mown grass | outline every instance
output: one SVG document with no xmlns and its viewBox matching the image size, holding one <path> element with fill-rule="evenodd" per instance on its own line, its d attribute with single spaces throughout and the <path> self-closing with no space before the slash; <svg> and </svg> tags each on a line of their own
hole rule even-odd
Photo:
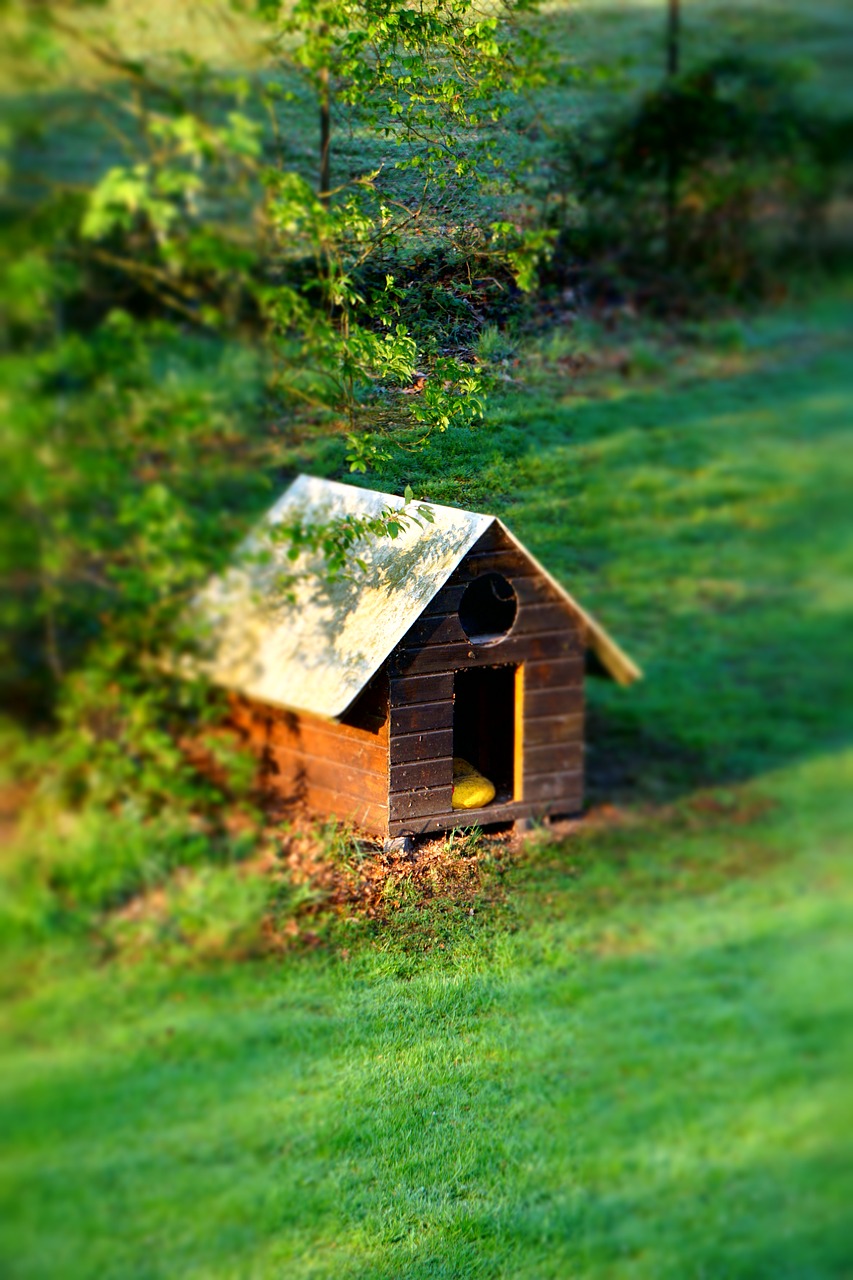
<svg viewBox="0 0 853 1280">
<path fill-rule="evenodd" d="M 681 9 L 681 57 L 684 68 L 719 53 L 735 51 L 798 65 L 810 81 L 810 93 L 837 109 L 849 102 L 850 81 L 846 71 L 853 48 L 853 29 L 844 8 L 831 0 L 805 4 L 800 0 L 751 0 L 747 5 L 726 0 L 701 0 Z M 650 86 L 665 70 L 666 6 L 654 0 L 628 0 L 623 4 L 608 0 L 583 0 L 577 4 L 567 4 L 565 0 L 544 0 L 541 21 L 552 47 L 559 52 L 561 63 L 584 69 L 600 63 L 618 72 L 610 86 L 616 92 Z M 568 83 L 562 101 L 584 111 L 590 107 L 590 89 L 597 101 L 606 86 L 594 78 L 583 88 Z"/>
<path fill-rule="evenodd" d="M 7 959 L 2 1096 L 3 1271 L 11 1277 L 321 1276 L 840 1277 L 849 1273 L 851 986 L 851 826 L 850 525 L 851 296 L 839 291 L 822 302 L 750 321 L 742 343 L 671 345 L 663 372 L 569 381 L 552 362 L 533 362 L 529 389 L 510 392 L 479 431 L 441 438 L 413 478 L 434 498 L 498 507 L 516 530 L 601 615 L 646 668 L 647 680 L 629 693 L 593 683 L 592 776 L 598 799 L 619 801 L 621 820 L 560 842 L 539 834 L 513 875 L 511 918 L 476 912 L 436 929 L 435 949 L 412 951 L 393 928 L 352 942 L 342 922 L 333 948 L 261 963 L 118 963 L 95 964 L 84 940 L 20 949 Z"/>
</svg>

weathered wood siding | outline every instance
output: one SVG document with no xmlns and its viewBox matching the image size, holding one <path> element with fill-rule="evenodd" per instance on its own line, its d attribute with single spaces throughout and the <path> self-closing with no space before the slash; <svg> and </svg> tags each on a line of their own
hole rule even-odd
<svg viewBox="0 0 853 1280">
<path fill-rule="evenodd" d="M 261 762 L 262 783 L 269 796 L 285 805 L 301 802 L 314 811 L 340 817 L 378 836 L 435 831 L 462 825 L 487 824 L 580 810 L 583 790 L 584 656 L 582 621 L 531 562 L 498 528 L 481 538 L 340 723 L 239 698 L 232 699 L 232 717 L 250 741 Z M 478 810 L 452 810 L 454 674 L 471 667 L 523 666 L 523 704 L 520 711 L 522 796 Z M 505 575 L 517 595 L 518 613 L 509 634 L 499 642 L 477 645 L 466 638 L 457 613 L 465 588 L 478 575 L 494 571 Z"/>
<path fill-rule="evenodd" d="M 290 712 L 244 698 L 232 698 L 232 721 L 245 735 L 260 761 L 260 785 L 271 801 L 285 805 L 304 804 L 313 811 L 350 821 L 365 831 L 382 837 L 388 833 L 388 681 L 384 672 L 370 684 L 341 723 L 302 713 Z"/>
<path fill-rule="evenodd" d="M 499 529 L 491 529 L 479 541 L 394 652 L 388 664 L 390 701 L 389 748 L 389 830 L 392 835 L 439 830 L 456 825 L 474 825 L 578 811 L 583 801 L 583 699 L 584 651 L 581 620 L 526 557 Z M 509 803 L 464 812 L 451 810 L 454 672 L 475 666 L 486 667 L 507 664 L 524 665 L 522 761 L 523 783 L 522 797 Z M 514 587 L 518 603 L 517 618 L 505 639 L 486 645 L 475 645 L 465 636 L 457 612 L 465 588 L 477 575 L 492 571 L 502 573 Z"/>
</svg>

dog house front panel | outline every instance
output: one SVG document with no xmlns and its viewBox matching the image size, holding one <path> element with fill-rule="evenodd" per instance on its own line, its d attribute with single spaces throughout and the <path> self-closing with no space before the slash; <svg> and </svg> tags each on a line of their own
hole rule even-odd
<svg viewBox="0 0 853 1280">
<path fill-rule="evenodd" d="M 582 801 L 584 652 L 581 620 L 537 567 L 497 526 L 482 536 L 389 660 L 389 830 L 394 834 L 445 829 L 449 826 L 479 825 L 578 810 Z M 463 757 L 496 785 L 495 799 L 477 810 L 452 810 L 453 756 Z"/>
</svg>

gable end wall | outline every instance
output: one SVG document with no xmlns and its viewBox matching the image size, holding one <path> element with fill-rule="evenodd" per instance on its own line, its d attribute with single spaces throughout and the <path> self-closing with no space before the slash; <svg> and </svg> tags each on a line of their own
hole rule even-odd
<svg viewBox="0 0 853 1280">
<path fill-rule="evenodd" d="M 391 835 L 434 831 L 453 827 L 577 812 L 583 799 L 583 707 L 584 650 L 582 621 L 537 568 L 496 525 L 482 536 L 389 659 L 390 722 L 389 727 L 389 830 Z M 523 749 L 524 792 L 521 802 L 464 812 L 451 810 L 454 672 L 471 667 L 524 664 Z M 496 644 L 476 646 L 466 638 L 458 618 L 459 604 L 467 584 L 479 574 L 497 570 L 511 582 L 518 600 L 518 615 L 508 636 Z"/>
</svg>

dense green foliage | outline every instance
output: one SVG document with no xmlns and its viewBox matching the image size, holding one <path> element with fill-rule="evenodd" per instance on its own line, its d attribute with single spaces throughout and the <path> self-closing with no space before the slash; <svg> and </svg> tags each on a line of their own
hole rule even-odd
<svg viewBox="0 0 853 1280">
<path fill-rule="evenodd" d="M 271 55 L 262 73 L 244 73 L 182 50 L 144 56 L 128 52 L 129 32 L 94 20 L 83 4 L 69 17 L 60 4 L 16 11 L 26 68 L 43 81 L 81 46 L 103 77 L 93 97 L 105 130 L 122 148 L 87 185 L 48 181 L 39 195 L 16 173 L 5 205 L 4 292 L 10 313 L 10 352 L 0 371 L 8 398 L 4 573 L 17 587 L 3 611 L 7 681 L 23 711 L 53 717 L 61 731 L 27 761 L 31 772 L 58 773 L 63 801 L 113 806 L 156 817 L 173 796 L 192 827 L 202 814 L 215 823 L 217 800 L 232 803 L 242 782 L 216 743 L 221 780 L 198 777 L 188 752 L 175 744 L 185 724 L 216 713 L 202 687 L 172 686 L 163 664 L 196 639 L 180 625 L 190 593 L 216 567 L 259 502 L 283 446 L 303 429 L 346 433 L 349 470 L 363 472 L 389 457 L 401 427 L 415 427 L 419 440 L 483 417 L 484 377 L 472 361 L 440 345 L 441 330 L 418 310 L 404 318 L 395 264 L 447 240 L 441 194 L 453 177 L 470 195 L 453 249 L 471 267 L 477 254 L 527 287 L 542 240 L 507 222 L 521 176 L 499 151 L 500 124 L 520 91 L 537 80 L 534 40 L 515 34 L 511 22 L 531 5 L 509 0 L 476 20 L 454 0 L 412 8 L 341 0 L 321 7 L 262 5 Z M 367 156 L 342 167 L 330 136 L 321 139 L 324 175 L 337 174 L 334 190 L 316 189 L 283 131 L 299 85 L 318 101 L 328 130 L 335 100 L 366 143 Z M 317 537 L 334 572 L 353 531 Z M 33 123 L 24 111 L 12 140 L 22 148 Z M 393 520 L 359 534 L 394 535 Z M 421 364 L 422 394 L 405 397 Z"/>
<path fill-rule="evenodd" d="M 707 305 L 708 293 L 741 299 L 778 289 L 779 271 L 797 261 L 814 264 L 827 250 L 826 223 L 829 206 L 851 182 L 850 162 L 853 116 L 817 108 L 803 102 L 795 90 L 803 69 L 731 53 L 700 62 L 645 94 L 637 106 L 565 133 L 562 145 L 565 168 L 562 178 L 579 211 L 563 230 L 562 253 L 593 265 L 613 282 L 683 308 L 690 291 Z"/>
</svg>

